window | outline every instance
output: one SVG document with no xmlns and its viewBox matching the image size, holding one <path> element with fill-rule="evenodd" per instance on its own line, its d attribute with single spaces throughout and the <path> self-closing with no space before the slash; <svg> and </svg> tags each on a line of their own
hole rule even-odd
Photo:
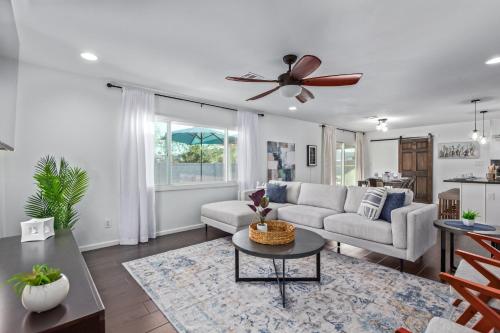
<svg viewBox="0 0 500 333">
<path fill-rule="evenodd" d="M 340 185 L 347 185 L 351 186 L 356 185 L 356 159 L 355 146 L 356 145 L 342 142 L 337 142 L 336 147 L 336 183 Z"/>
<path fill-rule="evenodd" d="M 215 183 L 235 181 L 237 176 L 236 154 L 237 132 L 232 130 L 194 125 L 190 124 L 166 120 L 162 118 L 158 118 L 155 124 L 155 185 L 173 185 Z"/>
</svg>

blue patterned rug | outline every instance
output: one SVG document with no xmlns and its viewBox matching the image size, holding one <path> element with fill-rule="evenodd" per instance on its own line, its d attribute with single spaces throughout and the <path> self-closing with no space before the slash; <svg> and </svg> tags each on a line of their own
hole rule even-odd
<svg viewBox="0 0 500 333">
<path fill-rule="evenodd" d="M 338 254 L 334 251 L 326 250 L 322 252 L 322 282 L 295 282 L 287 284 L 287 309 L 282 308 L 280 292 L 276 283 L 256 282 L 234 282 L 234 250 L 229 237 L 216 240 L 124 263 L 125 267 L 152 299 L 179 332 L 358 332 L 393 332 L 396 327 L 404 326 L 415 333 L 424 331 L 429 320 L 434 316 L 449 317 L 449 289 L 446 285 L 358 259 Z M 240 252 L 240 276 L 274 276 L 271 260 L 252 257 Z M 313 276 L 315 272 L 315 258 L 311 257 L 287 261 L 287 274 L 291 276 Z"/>
</svg>

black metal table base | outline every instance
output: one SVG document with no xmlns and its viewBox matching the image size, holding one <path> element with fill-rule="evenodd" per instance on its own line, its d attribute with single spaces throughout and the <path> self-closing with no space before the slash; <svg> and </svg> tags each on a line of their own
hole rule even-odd
<svg viewBox="0 0 500 333">
<path fill-rule="evenodd" d="M 239 250 L 235 248 L 235 282 L 278 282 L 278 285 L 282 299 L 282 304 L 285 309 L 286 305 L 286 294 L 285 292 L 286 282 L 301 281 L 310 281 L 321 282 L 320 252 L 316 254 L 316 277 L 289 277 L 285 276 L 286 270 L 286 260 L 282 258 L 282 268 L 281 277 L 278 272 L 275 259 L 272 259 L 275 273 L 276 277 L 240 277 L 239 272 Z"/>
</svg>

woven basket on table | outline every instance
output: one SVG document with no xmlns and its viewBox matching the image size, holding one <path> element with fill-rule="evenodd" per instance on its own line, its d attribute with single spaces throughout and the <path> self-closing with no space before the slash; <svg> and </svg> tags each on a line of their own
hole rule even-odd
<svg viewBox="0 0 500 333">
<path fill-rule="evenodd" d="M 249 238 L 254 241 L 258 243 L 269 245 L 281 245 L 293 242 L 295 238 L 295 226 L 290 224 L 283 221 L 276 220 L 266 221 L 268 230 L 269 231 L 265 232 L 257 230 L 257 223 L 253 223 L 249 225 Z"/>
</svg>

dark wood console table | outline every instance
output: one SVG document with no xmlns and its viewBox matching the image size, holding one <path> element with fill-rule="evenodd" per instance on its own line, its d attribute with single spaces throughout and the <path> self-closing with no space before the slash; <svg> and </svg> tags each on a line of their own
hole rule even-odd
<svg viewBox="0 0 500 333">
<path fill-rule="evenodd" d="M 55 236 L 44 241 L 20 243 L 20 236 L 4 238 L 0 239 L 0 333 L 23 332 L 70 332 L 74 333 L 87 332 L 105 333 L 104 318 L 104 307 L 85 262 L 71 231 L 66 230 L 57 232 Z M 69 278 L 70 288 L 68 296 L 58 307 L 40 314 L 30 313 L 22 306 L 20 299 L 16 296 L 11 287 L 2 283 L 12 275 L 19 272 L 30 271 L 32 266 L 41 263 L 45 263 L 51 266 L 59 268 Z"/>
</svg>

